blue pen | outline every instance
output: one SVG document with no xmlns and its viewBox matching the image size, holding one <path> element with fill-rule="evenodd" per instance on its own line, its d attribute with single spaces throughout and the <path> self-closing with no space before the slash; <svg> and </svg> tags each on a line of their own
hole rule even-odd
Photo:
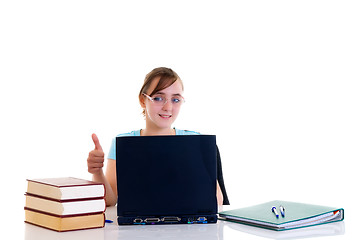
<svg viewBox="0 0 359 240">
<path fill-rule="evenodd" d="M 275 217 L 279 218 L 279 215 L 275 206 L 272 207 L 272 212 L 277 216 Z"/>
<path fill-rule="evenodd" d="M 108 223 L 113 223 L 113 221 L 111 220 L 106 219 L 105 222 Z"/>
<path fill-rule="evenodd" d="M 285 217 L 285 209 L 281 204 L 280 206 L 280 210 L 282 217 Z"/>
</svg>

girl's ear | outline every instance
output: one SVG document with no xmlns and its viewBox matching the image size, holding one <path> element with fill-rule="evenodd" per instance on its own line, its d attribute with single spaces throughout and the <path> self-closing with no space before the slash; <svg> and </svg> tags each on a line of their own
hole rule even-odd
<svg viewBox="0 0 359 240">
<path fill-rule="evenodd" d="M 145 102 L 145 98 L 142 94 L 140 97 L 139 95 L 139 102 L 142 108 L 142 114 L 144 118 L 145 120 L 146 118 L 146 109 L 145 111 L 146 107 Z"/>
<path fill-rule="evenodd" d="M 140 97 L 139 95 L 139 102 L 142 108 L 145 108 L 146 107 L 145 102 L 145 98 L 142 94 Z"/>
</svg>

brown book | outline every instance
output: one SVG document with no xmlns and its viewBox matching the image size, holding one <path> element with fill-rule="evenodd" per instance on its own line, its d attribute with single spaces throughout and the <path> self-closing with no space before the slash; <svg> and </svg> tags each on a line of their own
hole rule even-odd
<svg viewBox="0 0 359 240">
<path fill-rule="evenodd" d="M 105 197 L 105 188 L 103 184 L 81 179 L 69 177 L 63 178 L 57 178 L 35 179 L 28 179 L 28 184 L 27 193 L 34 195 L 42 196 L 48 198 L 60 200 L 79 199 L 96 198 Z"/>
<path fill-rule="evenodd" d="M 79 214 L 98 213 L 106 211 L 106 206 L 105 199 L 103 198 L 78 199 L 72 200 L 60 200 L 47 198 L 40 196 L 30 194 L 26 194 L 26 198 L 25 207 L 29 209 L 36 210 L 52 214 L 64 216 L 71 215 Z"/>
<path fill-rule="evenodd" d="M 105 217 L 104 213 L 86 214 L 79 215 L 59 216 L 25 208 L 25 222 L 56 231 L 62 232 L 65 231 L 69 231 L 85 229 L 98 228 L 104 227 L 105 221 Z"/>
</svg>

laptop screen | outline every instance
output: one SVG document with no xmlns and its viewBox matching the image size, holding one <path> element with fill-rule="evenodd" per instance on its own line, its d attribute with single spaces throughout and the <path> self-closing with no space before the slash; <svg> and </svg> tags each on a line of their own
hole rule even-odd
<svg viewBox="0 0 359 240">
<path fill-rule="evenodd" d="M 117 137 L 116 142 L 116 162 L 118 197 L 118 216 L 156 216 L 196 214 L 217 214 L 216 187 L 216 139 L 214 135 L 188 135 L 186 136 L 155 136 Z"/>
</svg>

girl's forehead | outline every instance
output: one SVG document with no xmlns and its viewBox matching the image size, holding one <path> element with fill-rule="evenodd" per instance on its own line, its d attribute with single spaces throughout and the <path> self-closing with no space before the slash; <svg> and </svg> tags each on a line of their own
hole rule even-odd
<svg viewBox="0 0 359 240">
<path fill-rule="evenodd" d="M 183 90 L 181 82 L 177 80 L 173 84 L 168 87 L 157 92 L 152 93 L 152 91 L 156 88 L 157 84 L 158 86 L 159 78 L 157 78 L 153 80 L 148 90 L 148 93 L 157 94 L 169 94 L 167 95 L 182 94 L 183 92 Z"/>
</svg>

